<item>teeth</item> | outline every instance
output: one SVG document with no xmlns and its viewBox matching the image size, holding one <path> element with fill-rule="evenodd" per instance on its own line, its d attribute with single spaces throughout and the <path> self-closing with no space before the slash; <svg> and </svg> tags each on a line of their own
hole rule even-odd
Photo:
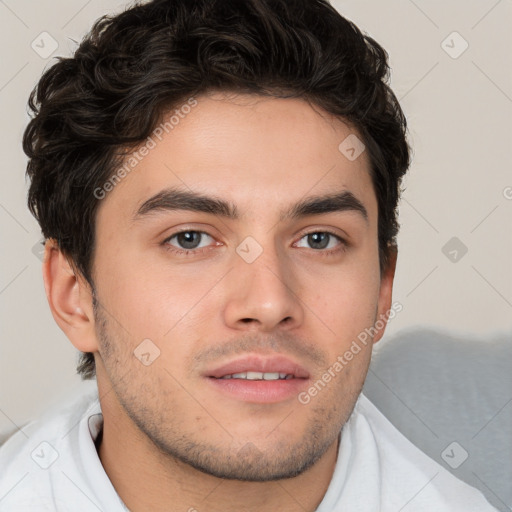
<svg viewBox="0 0 512 512">
<path fill-rule="evenodd" d="M 265 372 L 267 373 L 252 371 L 243 372 L 230 375 L 226 375 L 220 378 L 225 379 L 235 379 L 258 380 L 288 380 L 293 378 L 293 375 L 284 373 L 270 372 Z"/>
</svg>

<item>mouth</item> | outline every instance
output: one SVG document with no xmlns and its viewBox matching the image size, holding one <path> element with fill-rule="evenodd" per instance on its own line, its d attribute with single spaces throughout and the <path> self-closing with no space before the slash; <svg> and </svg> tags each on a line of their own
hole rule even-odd
<svg viewBox="0 0 512 512">
<path fill-rule="evenodd" d="M 268 372 L 248 371 L 246 372 L 225 375 L 219 378 L 222 379 L 232 379 L 259 380 L 273 381 L 278 380 L 287 380 L 295 378 L 293 374 L 289 374 L 276 372 Z"/>
<path fill-rule="evenodd" d="M 203 374 L 215 391 L 236 400 L 252 403 L 273 403 L 285 401 L 294 397 L 308 385 L 310 374 L 303 366 L 284 356 L 265 357 L 258 355 L 250 355 L 233 361 L 208 371 Z"/>
</svg>

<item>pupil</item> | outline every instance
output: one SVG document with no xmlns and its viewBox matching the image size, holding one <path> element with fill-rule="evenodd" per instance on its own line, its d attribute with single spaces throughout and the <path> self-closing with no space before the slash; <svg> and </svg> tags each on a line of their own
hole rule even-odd
<svg viewBox="0 0 512 512">
<path fill-rule="evenodd" d="M 309 240 L 308 240 L 311 245 L 315 248 L 320 249 L 327 248 L 329 235 L 326 233 L 315 233 L 308 235 Z"/>
<path fill-rule="evenodd" d="M 186 249 L 191 249 L 195 248 L 198 244 L 199 238 L 199 233 L 195 232 L 183 232 L 178 235 L 178 240 L 179 244 L 183 246 Z"/>
</svg>

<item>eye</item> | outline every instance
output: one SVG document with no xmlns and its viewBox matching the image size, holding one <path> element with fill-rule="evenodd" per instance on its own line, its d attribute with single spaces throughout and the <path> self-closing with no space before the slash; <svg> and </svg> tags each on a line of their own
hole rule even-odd
<svg viewBox="0 0 512 512">
<path fill-rule="evenodd" d="M 162 242 L 166 250 L 179 254 L 190 255 L 201 253 L 201 249 L 206 249 L 212 246 L 213 237 L 206 232 L 195 230 L 183 230 L 170 236 Z M 347 243 L 339 236 L 331 232 L 325 231 L 315 231 L 305 235 L 294 245 L 298 247 L 307 247 L 326 255 L 336 254 L 346 249 Z"/>
<path fill-rule="evenodd" d="M 202 231 L 186 230 L 173 234 L 164 241 L 164 244 L 176 248 L 177 252 L 185 252 L 185 253 L 206 247 L 211 244 L 213 237 Z"/>
<path fill-rule="evenodd" d="M 305 240 L 305 243 L 309 245 L 311 249 L 318 250 L 322 250 L 327 249 L 329 250 L 324 252 L 330 252 L 333 248 L 336 252 L 336 247 L 341 246 L 341 250 L 345 248 L 345 242 L 342 238 L 335 234 L 330 232 L 324 231 L 317 231 L 304 235 L 301 239 L 297 244 L 298 247 L 304 247 L 304 245 L 300 245 L 302 240 Z"/>
</svg>

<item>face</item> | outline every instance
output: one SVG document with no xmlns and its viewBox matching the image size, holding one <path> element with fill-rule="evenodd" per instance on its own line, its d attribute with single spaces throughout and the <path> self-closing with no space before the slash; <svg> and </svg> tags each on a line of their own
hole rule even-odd
<svg viewBox="0 0 512 512">
<path fill-rule="evenodd" d="M 134 169 L 101 200 L 97 216 L 93 275 L 96 291 L 95 330 L 99 346 L 96 356 L 98 384 L 118 407 L 119 421 L 130 421 L 161 453 L 218 477 L 260 481 L 294 476 L 306 470 L 336 443 L 340 429 L 349 416 L 362 387 L 370 359 L 371 342 L 363 346 L 341 370 L 331 370 L 365 328 L 370 328 L 390 304 L 391 278 L 380 275 L 377 234 L 377 203 L 369 172 L 369 160 L 365 151 L 356 160 L 347 158 L 337 147 L 355 130 L 300 99 L 280 99 L 216 94 L 197 98 L 197 104 L 167 132 L 162 133 Z M 330 367 L 332 378 L 321 386 L 318 382 Z"/>
</svg>

